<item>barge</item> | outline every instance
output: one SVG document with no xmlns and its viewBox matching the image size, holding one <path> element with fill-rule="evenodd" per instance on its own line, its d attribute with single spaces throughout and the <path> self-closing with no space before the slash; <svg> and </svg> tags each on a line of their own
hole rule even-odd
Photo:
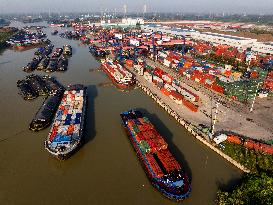
<svg viewBox="0 0 273 205">
<path fill-rule="evenodd" d="M 53 119 L 55 113 L 59 105 L 62 98 L 62 95 L 57 95 L 55 96 L 51 96 L 45 99 L 45 100 L 33 119 L 29 126 L 29 129 L 32 131 L 39 131 L 43 129 L 44 129 L 50 125 Z"/>
<path fill-rule="evenodd" d="M 129 110 L 129 111 L 121 113 L 121 117 L 123 125 L 142 165 L 145 171 L 153 186 L 158 190 L 166 197 L 170 199 L 179 201 L 185 199 L 189 195 L 191 191 L 191 187 L 189 178 L 187 174 L 183 170 L 180 165 L 168 149 L 168 145 L 163 138 L 147 118 L 143 116 L 141 112 L 136 110 Z"/>
<path fill-rule="evenodd" d="M 75 151 L 79 148 L 83 141 L 83 135 L 85 116 L 87 96 L 86 88 L 82 85 L 70 85 L 64 93 L 63 97 L 57 111 L 52 125 L 48 136 L 44 144 L 47 151 L 53 156 L 60 160 L 64 160 L 71 156 Z"/>
</svg>

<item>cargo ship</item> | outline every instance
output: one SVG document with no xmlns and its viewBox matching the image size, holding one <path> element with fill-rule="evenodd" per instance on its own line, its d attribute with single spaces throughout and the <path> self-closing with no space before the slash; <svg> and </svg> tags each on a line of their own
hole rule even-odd
<svg viewBox="0 0 273 205">
<path fill-rule="evenodd" d="M 53 156 L 60 160 L 64 160 L 71 156 L 80 146 L 83 140 L 83 133 L 85 117 L 86 105 L 87 98 L 86 87 L 78 84 L 74 85 L 68 86 L 67 90 L 64 92 L 63 97 L 54 118 L 53 123 L 48 136 L 45 142 L 45 147 L 48 152 Z"/>
<path fill-rule="evenodd" d="M 121 65 L 109 59 L 104 60 L 103 58 L 101 61 L 101 66 L 102 68 L 112 81 L 118 88 L 124 89 L 129 88 L 134 85 L 135 85 L 135 80 L 136 82 L 134 75 Z"/>
<path fill-rule="evenodd" d="M 148 119 L 149 118 L 144 117 L 140 111 L 135 110 L 131 110 L 126 112 L 120 113 L 123 125 L 136 152 L 139 159 L 145 171 L 153 186 L 157 189 L 166 197 L 172 200 L 177 200 L 177 201 L 185 199 L 189 195 L 191 191 L 190 181 L 186 173 L 182 169 L 180 165 L 168 149 L 168 145 L 162 137 Z"/>
</svg>

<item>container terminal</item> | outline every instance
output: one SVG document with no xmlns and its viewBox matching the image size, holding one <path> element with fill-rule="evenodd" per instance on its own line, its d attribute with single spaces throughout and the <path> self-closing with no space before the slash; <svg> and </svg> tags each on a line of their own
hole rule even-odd
<svg viewBox="0 0 273 205">
<path fill-rule="evenodd" d="M 123 90 L 136 86 L 140 88 L 173 117 L 177 122 L 183 126 L 197 139 L 244 172 L 250 172 L 250 170 L 222 152 L 224 141 L 269 155 L 273 155 L 272 119 L 263 116 L 271 110 L 273 91 L 273 49 L 271 43 L 262 43 L 254 39 L 210 32 L 202 32 L 189 28 L 151 24 L 144 24 L 143 19 L 123 19 L 121 23 L 102 22 L 98 25 L 85 25 L 77 23 L 71 24 L 74 30 L 60 33 L 59 37 L 81 41 L 81 43 L 89 45 L 89 52 L 98 59 L 101 64 L 100 68 L 119 89 Z M 83 85 L 71 85 L 65 91 L 47 76 L 43 77 L 32 75 L 25 80 L 18 81 L 17 85 L 24 100 L 31 100 L 40 96 L 51 96 L 46 99 L 30 125 L 29 130 L 38 131 L 50 125 L 53 120 L 50 132 L 44 144 L 47 151 L 53 156 L 61 160 L 68 159 L 82 144 L 87 96 L 86 89 Z M 153 186 L 169 199 L 176 200 L 186 199 L 191 191 L 191 182 L 184 170 L 168 149 L 168 145 L 149 120 L 136 110 L 130 110 L 120 114 L 123 125 L 142 165 Z M 24 68 L 24 72 L 31 72 L 37 69 L 47 72 L 60 71 L 65 71 L 68 65 L 68 56 L 72 56 L 72 48 L 69 44 L 53 51 L 53 47 L 48 40 L 47 46 L 39 48 L 31 62 Z M 13 41 L 7 41 L 11 46 L 18 49 L 30 46 L 24 43 L 17 44 Z M 61 94 L 51 94 L 50 83 L 59 90 Z M 50 115 L 43 116 L 44 110 L 50 111 Z M 40 38 L 45 38 L 43 32 L 39 31 Z M 58 31 L 54 30 L 51 35 L 57 35 Z M 55 105 L 50 108 L 51 100 Z M 40 85 L 46 81 L 46 85 Z"/>
<path fill-rule="evenodd" d="M 210 144 L 221 148 L 221 143 L 225 141 L 234 143 L 234 136 L 238 144 L 255 150 L 253 146 L 247 146 L 249 141 L 265 153 L 272 154 L 272 121 L 265 117 L 271 108 L 270 104 L 273 95 L 272 76 L 273 57 L 268 43 L 264 43 L 267 47 L 258 46 L 262 44 L 255 39 L 208 32 L 202 32 L 189 28 L 177 27 L 173 25 L 144 24 L 141 19 L 127 19 L 115 24 L 103 22 L 99 25 L 72 24 L 75 31 L 81 33 L 80 42 L 90 45 L 89 50 L 93 56 L 110 61 L 125 67 L 135 76 L 138 86 L 149 92 L 153 96 L 158 96 L 153 99 L 161 105 L 162 103 L 168 105 L 168 112 L 177 119 L 183 119 L 184 124 L 189 131 L 193 130 Z M 232 160 L 234 164 L 246 172 L 248 170 Z M 227 155 L 227 161 L 232 161 Z"/>
<path fill-rule="evenodd" d="M 82 34 L 81 41 L 90 45 L 90 52 L 97 57 L 109 56 L 118 63 L 126 67 L 137 76 L 147 86 L 152 87 L 154 91 L 174 104 L 176 110 L 192 122 L 193 126 L 206 130 L 212 140 L 215 133 L 229 132 L 259 140 L 268 141 L 272 140 L 272 132 L 271 123 L 259 113 L 264 111 L 259 109 L 262 105 L 267 106 L 273 94 L 272 77 L 272 71 L 273 59 L 271 53 L 257 48 L 257 40 L 253 39 L 206 32 L 200 32 L 192 29 L 173 27 L 163 25 L 145 24 L 140 20 L 135 19 L 140 26 L 126 29 L 122 28 L 123 24 L 112 24 L 104 22 L 99 26 L 92 25 L 73 24 L 74 30 Z M 131 24 L 135 23 L 131 18 L 121 22 Z"/>
</svg>

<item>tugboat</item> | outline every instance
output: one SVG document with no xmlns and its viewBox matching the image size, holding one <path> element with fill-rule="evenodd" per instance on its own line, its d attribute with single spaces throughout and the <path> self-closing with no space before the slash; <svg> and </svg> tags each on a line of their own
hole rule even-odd
<svg viewBox="0 0 273 205">
<path fill-rule="evenodd" d="M 60 160 L 64 160 L 71 156 L 75 151 L 79 148 L 83 141 L 83 133 L 85 117 L 86 106 L 87 96 L 86 87 L 82 85 L 70 85 L 64 93 L 62 100 L 59 106 L 52 125 L 48 136 L 44 144 L 47 151 L 53 156 Z"/>
<path fill-rule="evenodd" d="M 41 59 L 41 62 L 38 64 L 37 69 L 38 70 L 45 70 L 49 64 L 50 60 L 50 58 L 49 57 L 45 57 L 42 61 Z"/>
<path fill-rule="evenodd" d="M 50 125 L 53 119 L 55 113 L 59 105 L 62 98 L 62 95 L 58 95 L 56 96 L 51 96 L 45 99 L 45 100 L 32 121 L 29 126 L 29 129 L 33 131 L 39 131 L 43 129 L 44 129 Z"/>
<path fill-rule="evenodd" d="M 115 62 L 114 62 L 110 59 L 105 59 L 107 60 L 102 59 L 101 62 L 101 66 L 102 68 L 116 86 L 121 89 L 127 89 L 133 86 L 134 86 L 136 81 L 134 75 L 121 65 L 119 63 Z"/>
<path fill-rule="evenodd" d="M 180 165 L 168 149 L 168 145 L 163 138 L 157 131 L 148 118 L 144 117 L 140 111 L 134 110 L 129 110 L 129 111 L 121 113 L 121 117 L 123 125 L 142 165 L 145 171 L 153 186 L 158 190 L 166 197 L 172 200 L 177 200 L 177 201 L 185 199 L 189 195 L 191 191 L 190 181 L 186 173 L 182 169 Z"/>
<path fill-rule="evenodd" d="M 49 63 L 49 64 L 45 70 L 45 72 L 53 72 L 57 71 L 58 65 L 58 59 L 54 58 L 52 58 Z"/>
<path fill-rule="evenodd" d="M 57 70 L 60 71 L 66 71 L 68 66 L 68 59 L 63 56 L 64 57 L 61 57 L 58 61 L 58 65 L 57 68 L 58 66 Z"/>
</svg>

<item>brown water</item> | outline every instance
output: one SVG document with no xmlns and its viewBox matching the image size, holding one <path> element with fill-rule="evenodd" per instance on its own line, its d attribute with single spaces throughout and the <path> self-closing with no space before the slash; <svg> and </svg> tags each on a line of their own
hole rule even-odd
<svg viewBox="0 0 273 205">
<path fill-rule="evenodd" d="M 110 81 L 102 71 L 89 72 L 90 69 L 96 69 L 99 65 L 89 53 L 87 47 L 82 45 L 77 41 L 73 41 L 50 35 L 52 28 L 45 29 L 56 48 L 65 44 L 71 44 L 73 48 L 73 55 L 70 60 L 68 71 L 64 73 L 53 73 L 64 86 L 73 83 L 81 83 L 88 86 L 88 105 L 85 138 L 86 142 L 82 148 L 68 160 L 60 162 L 52 158 L 44 148 L 43 143 L 49 129 L 36 133 L 28 131 L 28 125 L 43 101 L 41 97 L 33 101 L 24 101 L 17 93 L 16 81 L 28 75 L 21 70 L 33 56 L 35 49 L 22 52 L 17 52 L 10 50 L 5 50 L 0 56 L 0 128 L 1 132 L 0 139 L 0 205 L 25 204 L 56 204 L 60 205 L 75 204 L 145 204 L 176 204 L 165 198 L 156 190 L 150 184 L 121 125 L 119 113 L 132 108 L 141 108 L 156 126 L 161 134 L 165 137 L 171 150 L 187 171 L 192 179 L 192 194 L 182 203 L 186 205 L 213 204 L 218 187 L 229 187 L 240 178 L 241 172 L 196 140 L 182 127 L 177 124 L 170 116 L 139 89 L 128 92 L 121 92 L 112 86 L 99 86 Z"/>
</svg>

